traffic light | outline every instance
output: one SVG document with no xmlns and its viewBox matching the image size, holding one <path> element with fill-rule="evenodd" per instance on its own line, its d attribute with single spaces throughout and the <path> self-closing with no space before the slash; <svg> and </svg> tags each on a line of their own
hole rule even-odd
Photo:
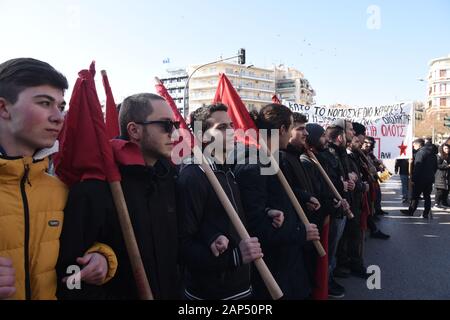
<svg viewBox="0 0 450 320">
<path fill-rule="evenodd" d="M 450 116 L 446 116 L 445 118 L 444 116 L 444 126 L 449 127 L 450 129 Z"/>
<path fill-rule="evenodd" d="M 240 48 L 242 49 L 239 49 L 238 56 L 238 63 L 242 65 L 244 65 L 246 62 L 246 53 L 244 48 Z"/>
</svg>

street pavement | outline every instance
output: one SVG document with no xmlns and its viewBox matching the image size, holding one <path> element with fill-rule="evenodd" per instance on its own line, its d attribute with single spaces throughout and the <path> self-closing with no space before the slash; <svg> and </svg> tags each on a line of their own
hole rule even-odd
<svg viewBox="0 0 450 320">
<path fill-rule="evenodd" d="M 399 176 L 393 176 L 390 180 L 382 185 L 383 210 L 387 211 L 390 215 L 382 216 L 377 224 L 383 232 L 392 236 L 389 240 L 372 239 L 369 234 L 366 235 L 364 259 L 366 267 L 373 265 L 379 266 L 381 271 L 381 289 L 369 290 L 365 279 L 351 277 L 346 279 L 336 278 L 338 282 L 344 286 L 346 290 L 345 300 L 401 300 L 408 299 L 421 300 L 450 299 L 450 210 L 438 210 L 433 208 L 433 219 L 427 220 L 420 217 L 423 211 L 423 200 L 419 205 L 414 217 L 403 216 L 399 210 L 406 209 L 408 204 L 401 204 L 401 185 Z M 434 205 L 434 195 L 431 203 Z"/>
</svg>

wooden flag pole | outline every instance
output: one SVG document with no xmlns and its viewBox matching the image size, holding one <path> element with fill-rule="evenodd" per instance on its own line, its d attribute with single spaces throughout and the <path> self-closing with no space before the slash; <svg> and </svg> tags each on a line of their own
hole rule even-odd
<svg viewBox="0 0 450 320">
<path fill-rule="evenodd" d="M 139 250 L 129 215 L 120 181 L 110 182 L 110 187 L 118 216 L 127 251 L 129 256 L 132 270 L 136 283 L 138 294 L 141 300 L 152 300 L 154 299 L 146 273 L 144 267 Z"/>
<path fill-rule="evenodd" d="M 266 143 L 263 138 L 259 139 L 259 143 L 262 149 L 270 158 L 271 163 L 274 167 L 276 172 L 277 172 L 277 176 L 281 184 L 288 196 L 292 204 L 300 219 L 305 226 L 309 225 L 310 223 L 291 187 L 286 179 L 277 162 L 268 148 Z M 320 257 L 325 257 L 326 253 L 324 249 L 319 240 L 314 240 L 313 243 Z"/>
<path fill-rule="evenodd" d="M 343 199 L 336 188 L 335 187 L 327 174 L 321 165 L 317 158 L 311 150 L 306 149 L 309 157 L 315 164 L 319 170 L 326 182 L 329 187 L 338 201 L 342 201 Z M 348 219 L 353 219 L 354 217 L 353 213 L 351 212 L 350 208 L 344 212 L 346 213 Z"/>
</svg>

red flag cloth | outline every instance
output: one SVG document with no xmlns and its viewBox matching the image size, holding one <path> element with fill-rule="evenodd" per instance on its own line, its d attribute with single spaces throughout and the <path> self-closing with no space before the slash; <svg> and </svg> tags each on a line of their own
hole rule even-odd
<svg viewBox="0 0 450 320">
<path fill-rule="evenodd" d="M 276 94 L 272 96 L 272 102 L 275 104 L 280 104 L 280 105 L 282 104 L 280 100 L 279 99 Z"/>
<path fill-rule="evenodd" d="M 181 138 L 175 144 L 172 155 L 172 160 L 181 159 L 191 154 L 190 150 L 191 151 L 194 145 L 194 139 L 192 134 L 187 125 L 185 119 L 181 115 L 175 103 L 165 87 L 162 83 L 160 83 L 155 85 L 157 93 L 165 99 L 171 108 L 174 114 L 175 120 L 176 121 L 180 122 L 180 129 L 178 132 Z M 184 154 L 183 150 L 186 151 L 189 150 L 189 154 Z M 184 144 L 183 145 L 176 147 L 180 143 Z M 175 153 L 178 151 L 178 154 Z"/>
<path fill-rule="evenodd" d="M 120 181 L 120 174 L 114 162 L 112 148 L 108 141 L 100 103 L 97 94 L 94 80 L 95 70 L 94 62 L 88 70 L 83 70 L 79 72 L 79 76 L 75 84 L 70 102 L 70 107 L 65 119 L 65 123 L 60 138 L 60 149 L 54 160 L 56 173 L 61 180 L 69 186 L 84 180 L 91 179 L 106 180 L 110 182 L 116 181 Z"/>
<path fill-rule="evenodd" d="M 250 144 L 257 145 L 257 128 L 246 107 L 238 94 L 229 80 L 225 74 L 221 74 L 219 80 L 218 87 L 215 96 L 214 103 L 222 103 L 228 106 L 228 113 L 234 125 L 235 129 L 241 129 L 245 131 L 253 128 L 255 135 L 252 137 L 248 136 L 244 138 L 239 134 L 235 135 L 237 139 L 242 141 L 246 144 Z"/>
<path fill-rule="evenodd" d="M 135 143 L 130 141 L 118 139 L 109 140 L 113 150 L 115 163 L 119 165 L 136 165 L 145 166 L 145 161 L 143 157 L 142 152 L 139 146 Z"/>
<path fill-rule="evenodd" d="M 257 130 L 256 126 L 243 102 L 231 83 L 225 74 L 221 74 L 219 80 L 218 87 L 214 99 L 214 103 L 220 102 L 228 106 L 228 113 L 236 129 L 253 129 Z"/>
<path fill-rule="evenodd" d="M 322 230 L 320 234 L 320 241 L 327 254 L 323 257 L 317 257 L 317 266 L 315 276 L 315 280 L 316 286 L 313 290 L 312 295 L 313 300 L 327 300 L 328 298 L 328 249 L 329 227 L 330 223 L 328 218 L 328 221 L 323 225 Z"/>
<path fill-rule="evenodd" d="M 105 119 L 106 125 L 107 137 L 110 139 L 116 138 L 120 135 L 119 124 L 118 114 L 116 105 L 109 82 L 108 77 L 106 73 L 102 71 L 102 76 L 103 84 L 106 96 L 106 115 Z"/>
</svg>

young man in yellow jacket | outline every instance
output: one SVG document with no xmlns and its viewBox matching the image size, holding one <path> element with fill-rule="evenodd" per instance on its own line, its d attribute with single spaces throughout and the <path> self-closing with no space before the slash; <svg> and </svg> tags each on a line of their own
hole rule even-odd
<svg viewBox="0 0 450 320">
<path fill-rule="evenodd" d="M 66 203 L 68 191 L 66 186 L 55 177 L 48 174 L 49 155 L 58 150 L 57 138 L 62 128 L 64 119 L 63 112 L 65 106 L 64 91 L 69 87 L 66 78 L 47 63 L 29 58 L 10 59 L 0 65 L 0 257 L 0 299 L 55 299 L 57 280 L 55 269 L 59 250 L 59 242 L 63 221 L 63 211 Z M 80 280 L 90 284 L 101 285 L 113 276 L 117 267 L 117 261 L 113 251 L 106 245 L 96 244 L 73 263 L 82 266 Z"/>
</svg>

